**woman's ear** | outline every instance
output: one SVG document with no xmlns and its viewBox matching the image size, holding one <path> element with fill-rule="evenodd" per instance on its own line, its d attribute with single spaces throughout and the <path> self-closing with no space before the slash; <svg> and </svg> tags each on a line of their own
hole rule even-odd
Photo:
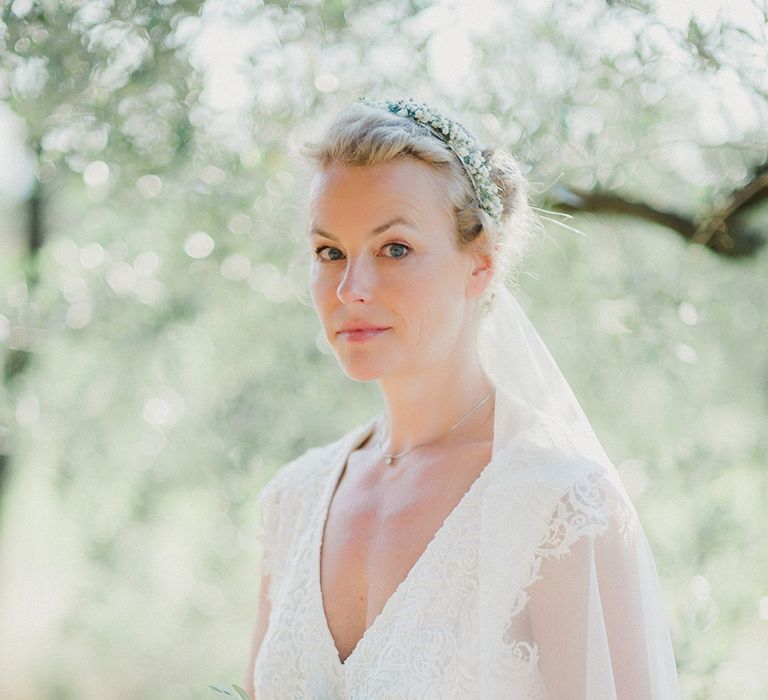
<svg viewBox="0 0 768 700">
<path fill-rule="evenodd" d="M 490 254 L 478 251 L 472 254 L 472 270 L 467 285 L 467 293 L 470 298 L 481 296 L 492 281 L 494 273 L 493 262 L 493 258 Z"/>
</svg>

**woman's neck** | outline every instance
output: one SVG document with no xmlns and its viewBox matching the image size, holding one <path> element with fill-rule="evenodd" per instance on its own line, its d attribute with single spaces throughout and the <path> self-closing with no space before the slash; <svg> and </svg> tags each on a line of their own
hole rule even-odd
<svg viewBox="0 0 768 700">
<path fill-rule="evenodd" d="M 408 377 L 391 377 L 379 382 L 386 406 L 382 449 L 388 453 L 395 454 L 419 446 L 445 440 L 445 444 L 457 439 L 466 439 L 471 436 L 472 441 L 488 440 L 492 439 L 495 396 L 494 385 L 482 367 L 477 356 L 473 355 L 470 361 L 463 355 L 431 372 L 420 371 Z M 449 433 L 452 426 L 482 401 L 490 392 L 490 397 Z"/>
</svg>

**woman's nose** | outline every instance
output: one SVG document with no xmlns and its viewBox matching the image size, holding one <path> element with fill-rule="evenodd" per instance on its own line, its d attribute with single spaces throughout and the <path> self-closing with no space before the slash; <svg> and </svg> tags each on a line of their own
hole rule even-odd
<svg viewBox="0 0 768 700">
<path fill-rule="evenodd" d="M 337 296 L 340 301 L 345 304 L 352 304 L 356 302 L 370 302 L 374 282 L 372 274 L 369 268 L 365 265 L 364 261 L 349 261 L 346 267 L 344 276 L 337 289 Z"/>
</svg>

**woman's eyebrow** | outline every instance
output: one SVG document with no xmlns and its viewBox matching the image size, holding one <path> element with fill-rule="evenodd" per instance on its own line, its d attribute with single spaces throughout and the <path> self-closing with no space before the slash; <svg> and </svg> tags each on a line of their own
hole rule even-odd
<svg viewBox="0 0 768 700">
<path fill-rule="evenodd" d="M 374 228 L 369 234 L 370 238 L 382 233 L 392 226 L 399 224 L 414 228 L 413 224 L 407 219 L 401 216 L 397 216 L 389 221 Z M 309 233 L 309 236 L 317 235 L 337 241 L 339 239 L 332 234 L 315 225 L 313 225 Z"/>
</svg>

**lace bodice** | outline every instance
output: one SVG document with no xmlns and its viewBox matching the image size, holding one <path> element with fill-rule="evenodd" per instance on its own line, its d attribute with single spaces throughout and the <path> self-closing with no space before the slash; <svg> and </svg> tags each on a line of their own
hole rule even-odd
<svg viewBox="0 0 768 700">
<path fill-rule="evenodd" d="M 624 622 L 637 624 L 643 605 L 662 605 L 651 557 L 640 522 L 616 474 L 588 460 L 567 460 L 555 450 L 543 448 L 524 433 L 486 466 L 466 492 L 345 661 L 341 662 L 325 617 L 320 586 L 320 553 L 322 530 L 333 492 L 349 454 L 369 435 L 374 419 L 327 446 L 312 449 L 282 467 L 261 492 L 263 568 L 271 574 L 271 617 L 254 666 L 255 700 L 322 699 L 440 699 L 630 698 L 678 699 L 674 657 L 667 627 L 627 633 L 620 630 Z M 620 599 L 623 585 L 628 598 Z"/>
</svg>

